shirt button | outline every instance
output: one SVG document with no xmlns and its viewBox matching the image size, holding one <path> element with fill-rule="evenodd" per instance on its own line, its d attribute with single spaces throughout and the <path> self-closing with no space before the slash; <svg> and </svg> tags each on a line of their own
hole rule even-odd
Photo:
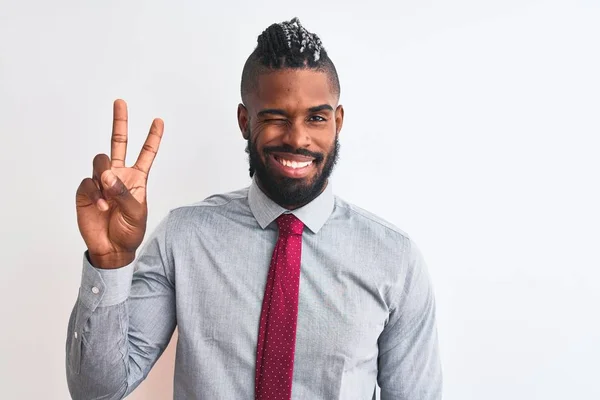
<svg viewBox="0 0 600 400">
<path fill-rule="evenodd" d="M 78 335 L 76 331 L 75 330 L 74 335 L 75 339 L 79 338 L 78 337 Z"/>
<path fill-rule="evenodd" d="M 98 294 L 100 291 L 97 287 L 93 286 L 91 290 L 93 294 Z"/>
</svg>

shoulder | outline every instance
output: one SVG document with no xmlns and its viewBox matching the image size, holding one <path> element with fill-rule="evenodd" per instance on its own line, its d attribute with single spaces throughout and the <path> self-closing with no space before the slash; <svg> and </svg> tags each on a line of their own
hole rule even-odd
<svg viewBox="0 0 600 400">
<path fill-rule="evenodd" d="M 375 235 L 380 237 L 384 240 L 392 243 L 396 246 L 400 245 L 401 251 L 410 250 L 411 244 L 411 238 L 407 233 L 394 224 L 375 214 L 343 199 L 335 195 L 335 209 L 334 216 L 350 223 L 353 229 L 371 236 Z"/>
<path fill-rule="evenodd" d="M 250 212 L 247 199 L 248 187 L 234 191 L 220 194 L 214 194 L 201 201 L 196 202 L 180 206 L 171 210 L 168 215 L 169 224 L 171 228 L 183 225 L 188 225 L 192 222 L 206 220 L 221 215 L 247 214 Z"/>
<path fill-rule="evenodd" d="M 335 204 L 334 219 L 338 221 L 337 228 L 350 230 L 349 236 L 354 240 L 353 246 L 360 247 L 362 251 L 368 251 L 372 259 L 377 261 L 378 270 L 384 278 L 383 290 L 386 294 L 386 301 L 392 308 L 398 307 L 401 302 L 406 300 L 407 293 L 412 293 L 419 298 L 430 289 L 427 268 L 421 252 L 410 236 L 394 224 L 375 214 L 335 196 Z"/>
</svg>

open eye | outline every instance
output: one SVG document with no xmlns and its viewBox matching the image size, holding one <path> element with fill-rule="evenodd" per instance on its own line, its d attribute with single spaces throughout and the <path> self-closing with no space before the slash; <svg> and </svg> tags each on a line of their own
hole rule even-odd
<svg viewBox="0 0 600 400">
<path fill-rule="evenodd" d="M 323 117 L 318 115 L 314 115 L 309 118 L 310 123 L 311 122 L 323 122 L 328 121 Z"/>
</svg>

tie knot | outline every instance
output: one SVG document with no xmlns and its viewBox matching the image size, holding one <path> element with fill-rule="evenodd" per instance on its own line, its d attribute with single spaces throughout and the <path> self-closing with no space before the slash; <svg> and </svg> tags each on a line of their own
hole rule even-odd
<svg viewBox="0 0 600 400">
<path fill-rule="evenodd" d="M 304 224 L 296 217 L 292 214 L 283 214 L 277 218 L 277 222 L 279 229 L 279 234 L 287 236 L 288 235 L 302 235 L 304 227 Z"/>
</svg>

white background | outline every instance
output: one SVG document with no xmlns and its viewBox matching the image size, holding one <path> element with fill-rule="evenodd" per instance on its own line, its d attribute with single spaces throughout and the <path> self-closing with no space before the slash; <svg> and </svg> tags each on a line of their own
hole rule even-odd
<svg viewBox="0 0 600 400">
<path fill-rule="evenodd" d="M 211 194 L 236 189 L 249 184 L 245 147 L 235 119 L 242 63 L 255 46 L 256 37 L 270 24 L 298 16 L 308 29 L 319 34 L 339 70 L 346 121 L 341 135 L 342 153 L 333 181 L 336 194 L 393 222 L 415 239 L 427 259 L 438 302 L 438 323 L 445 378 L 445 400 L 564 399 L 600 399 L 599 245 L 598 136 L 600 132 L 600 2 L 596 0 L 542 1 L 525 0 L 360 2 L 336 1 L 238 2 L 0 1 L 0 237 L 2 260 L 0 266 L 0 399 L 68 399 L 64 367 L 64 346 L 68 316 L 77 294 L 84 245 L 77 230 L 74 207 L 75 188 L 90 171 L 93 155 L 110 150 L 112 100 L 122 97 L 130 104 L 130 160 L 134 160 L 153 117 L 162 116 L 167 126 L 149 183 L 150 231 L 171 208 L 199 200 Z M 132 399 L 163 399 L 171 397 L 173 355 L 171 349 Z"/>
</svg>

